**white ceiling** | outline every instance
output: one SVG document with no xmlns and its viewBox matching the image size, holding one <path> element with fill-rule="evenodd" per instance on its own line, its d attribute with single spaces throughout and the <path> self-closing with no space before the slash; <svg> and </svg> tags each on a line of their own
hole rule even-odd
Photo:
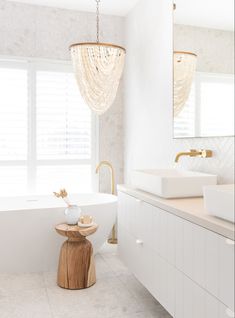
<svg viewBox="0 0 235 318">
<path fill-rule="evenodd" d="M 175 13 L 175 23 L 181 24 L 198 26 L 218 29 L 227 30 L 234 30 L 234 0 L 175 0 L 176 5 L 177 7 Z"/>
<path fill-rule="evenodd" d="M 15 2 L 27 3 L 33 5 L 39 5 L 53 7 L 75 10 L 93 12 L 96 10 L 96 5 L 95 0 L 7 0 Z M 131 9 L 136 5 L 139 0 L 101 0 L 100 5 L 100 11 L 104 14 L 108 14 L 122 16 L 126 16 Z"/>
</svg>

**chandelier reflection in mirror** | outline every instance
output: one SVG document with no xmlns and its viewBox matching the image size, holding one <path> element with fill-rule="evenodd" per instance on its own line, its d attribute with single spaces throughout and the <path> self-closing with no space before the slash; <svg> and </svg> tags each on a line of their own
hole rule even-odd
<svg viewBox="0 0 235 318">
<path fill-rule="evenodd" d="M 97 8 L 97 42 L 78 43 L 70 46 L 70 50 L 74 69 L 76 78 L 80 92 L 87 105 L 96 113 L 100 115 L 106 112 L 114 102 L 117 92 L 124 67 L 126 51 L 123 47 L 117 45 L 106 43 L 101 43 L 99 38 L 100 20 L 99 8 L 100 0 L 96 0 Z"/>
<path fill-rule="evenodd" d="M 193 53 L 189 52 L 185 52 L 175 51 L 174 54 L 174 117 L 178 116 L 183 109 L 189 97 L 193 81 L 194 76 L 196 71 L 197 55 Z"/>
</svg>

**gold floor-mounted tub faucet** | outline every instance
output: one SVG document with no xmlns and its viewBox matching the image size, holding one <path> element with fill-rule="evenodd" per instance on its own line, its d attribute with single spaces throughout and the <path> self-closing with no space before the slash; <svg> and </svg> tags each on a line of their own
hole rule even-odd
<svg viewBox="0 0 235 318">
<path fill-rule="evenodd" d="M 185 156 L 193 157 L 210 158 L 213 156 L 213 152 L 210 150 L 202 150 L 204 149 L 199 150 L 191 149 L 190 151 L 186 152 L 181 152 L 176 155 L 175 162 L 178 163 L 180 158 L 180 157 Z"/>
<path fill-rule="evenodd" d="M 108 167 L 111 173 L 111 192 L 113 196 L 115 193 L 115 184 L 114 169 L 112 165 L 109 161 L 101 161 L 97 167 L 96 168 L 96 173 L 97 175 L 99 171 L 102 166 L 104 166 Z M 112 238 L 108 239 L 108 243 L 113 244 L 117 244 L 118 242 L 117 238 L 116 237 L 116 229 L 114 224 L 112 231 Z"/>
<path fill-rule="evenodd" d="M 98 174 L 100 169 L 102 166 L 106 166 L 110 169 L 111 175 L 111 192 L 114 196 L 115 192 L 115 184 L 114 173 L 114 169 L 111 163 L 107 161 L 101 161 L 97 167 L 96 168 L 96 174 Z"/>
</svg>

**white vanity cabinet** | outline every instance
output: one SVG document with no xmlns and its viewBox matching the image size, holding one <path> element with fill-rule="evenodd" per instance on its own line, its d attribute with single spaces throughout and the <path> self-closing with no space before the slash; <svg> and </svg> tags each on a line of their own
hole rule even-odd
<svg viewBox="0 0 235 318">
<path fill-rule="evenodd" d="M 167 310 L 174 318 L 217 318 L 234 317 L 234 241 L 229 240 L 222 236 L 183 219 L 157 207 L 140 200 L 130 195 L 120 191 L 118 195 L 119 209 L 118 215 L 119 233 L 119 251 L 122 259 L 139 280 Z"/>
</svg>

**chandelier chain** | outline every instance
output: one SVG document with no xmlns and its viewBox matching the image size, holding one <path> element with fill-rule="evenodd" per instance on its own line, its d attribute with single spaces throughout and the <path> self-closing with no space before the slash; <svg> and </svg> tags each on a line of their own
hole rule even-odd
<svg viewBox="0 0 235 318">
<path fill-rule="evenodd" d="M 100 41 L 100 15 L 99 8 L 100 0 L 95 0 L 96 2 L 96 20 L 97 24 L 96 22 L 97 26 L 97 43 L 101 42 Z"/>
</svg>

